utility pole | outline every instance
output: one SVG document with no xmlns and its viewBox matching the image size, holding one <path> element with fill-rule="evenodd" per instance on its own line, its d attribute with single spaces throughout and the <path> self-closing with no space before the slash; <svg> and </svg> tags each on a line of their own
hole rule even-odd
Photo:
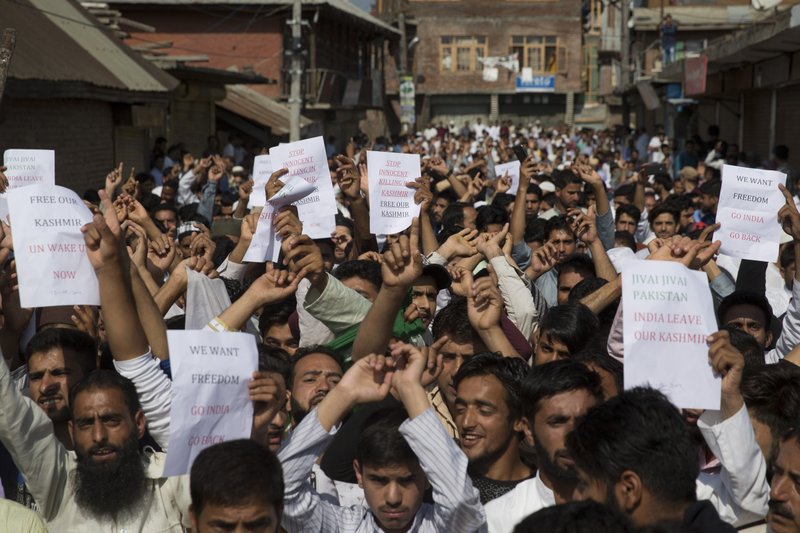
<svg viewBox="0 0 800 533">
<path fill-rule="evenodd" d="M 292 19 L 287 22 L 291 27 L 290 73 L 291 77 L 290 95 L 289 99 L 290 119 L 290 133 L 289 131 L 290 142 L 300 141 L 300 119 L 302 107 L 302 98 L 301 94 L 303 70 L 302 59 L 302 0 L 293 0 Z"/>
<path fill-rule="evenodd" d="M 630 16 L 630 0 L 622 0 L 621 35 L 621 86 L 623 90 L 622 115 L 623 125 L 625 134 L 624 141 L 624 147 L 627 147 L 628 129 L 630 122 L 630 106 L 625 93 L 631 82 L 630 65 L 630 33 L 628 23 Z"/>
<path fill-rule="evenodd" d="M 400 73 L 399 71 L 400 76 L 406 75 L 407 71 L 408 46 L 406 36 L 405 12 L 401 4 L 401 6 L 398 15 L 398 28 L 401 34 L 400 39 L 399 59 L 400 63 L 399 67 Z"/>
</svg>

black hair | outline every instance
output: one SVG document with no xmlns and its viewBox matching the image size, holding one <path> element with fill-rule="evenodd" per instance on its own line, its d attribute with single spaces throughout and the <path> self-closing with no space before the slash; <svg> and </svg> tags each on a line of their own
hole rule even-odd
<svg viewBox="0 0 800 533">
<path fill-rule="evenodd" d="M 546 240 L 549 240 L 552 232 L 557 231 L 564 231 L 574 236 L 573 230 L 567 217 L 563 215 L 555 216 L 547 220 L 545 226 L 544 231 Z"/>
<path fill-rule="evenodd" d="M 674 209 L 671 205 L 663 204 L 659 204 L 654 207 L 648 214 L 648 220 L 651 225 L 653 224 L 657 217 L 665 213 L 670 215 L 673 219 L 676 225 L 679 225 L 680 221 L 680 212 Z"/>
<path fill-rule="evenodd" d="M 544 230 L 546 225 L 546 220 L 539 218 L 528 221 L 525 230 L 524 239 L 526 243 L 535 242 L 544 243 L 546 239 Z"/>
<path fill-rule="evenodd" d="M 785 145 L 778 145 L 773 148 L 773 154 L 779 159 L 783 161 L 788 160 L 789 154 L 789 148 Z"/>
<path fill-rule="evenodd" d="M 632 203 L 634 199 L 635 193 L 635 185 L 631 183 L 627 183 L 619 186 L 614 190 L 613 197 L 623 196 L 630 202 Z"/>
<path fill-rule="evenodd" d="M 764 354 L 764 347 L 759 345 L 758 341 L 749 333 L 732 325 L 725 325 L 720 329 L 728 331 L 731 345 L 739 351 L 743 355 L 745 362 L 745 368 L 749 368 L 766 365 Z"/>
<path fill-rule="evenodd" d="M 699 473 L 696 445 L 687 425 L 680 413 L 660 391 L 644 387 L 638 387 L 625 391 L 604 403 L 591 408 L 577 423 L 575 428 L 567 437 L 567 448 L 577 467 L 593 479 L 601 481 L 610 491 L 616 484 L 624 471 L 629 470 L 636 473 L 657 504 L 678 505 L 696 501 L 696 479 Z"/>
<path fill-rule="evenodd" d="M 442 224 L 443 228 L 456 228 L 463 229 L 464 225 L 464 208 L 473 206 L 470 204 L 460 202 L 456 202 L 450 204 L 445 210 L 442 216 Z"/>
<path fill-rule="evenodd" d="M 236 245 L 228 235 L 219 235 L 211 238 L 212 242 L 216 245 L 212 259 L 215 268 L 218 268 L 230 254 L 232 252 Z"/>
<path fill-rule="evenodd" d="M 553 192 L 548 192 L 541 197 L 540 201 L 549 204 L 550 206 L 554 206 L 556 204 L 557 200 L 556 194 Z"/>
<path fill-rule="evenodd" d="M 569 271 L 580 274 L 585 279 L 596 277 L 596 272 L 594 264 L 591 259 L 587 255 L 580 253 L 573 253 L 565 258 L 559 265 L 559 274 Z"/>
<path fill-rule="evenodd" d="M 507 212 L 507 209 L 510 204 L 514 203 L 515 199 L 514 195 L 507 193 L 497 193 L 492 200 L 492 204 L 491 205 L 502 209 Z"/>
<path fill-rule="evenodd" d="M 159 203 L 150 210 L 150 214 L 153 219 L 156 213 L 160 211 L 171 211 L 175 216 L 177 222 L 178 219 L 178 211 L 174 205 L 166 203 Z"/>
<path fill-rule="evenodd" d="M 678 211 L 679 213 L 688 208 L 694 209 L 694 205 L 691 198 L 690 194 L 683 194 L 677 195 L 673 194 L 668 197 L 664 204 L 667 205 L 674 210 Z"/>
<path fill-rule="evenodd" d="M 466 298 L 458 296 L 454 296 L 449 303 L 436 314 L 432 326 L 432 333 L 434 340 L 438 339 L 445 335 L 452 341 L 458 343 L 465 343 L 474 342 L 477 337 L 477 334 L 469 323 L 467 309 L 467 302 Z"/>
<path fill-rule="evenodd" d="M 578 303 L 586 296 L 598 290 L 609 282 L 603 278 L 595 277 L 587 277 L 578 283 L 570 290 L 568 302 L 573 303 Z"/>
<path fill-rule="evenodd" d="M 354 225 L 352 220 L 344 216 L 340 213 L 335 214 L 335 225 L 345 227 L 350 231 L 351 235 L 354 235 Z"/>
<path fill-rule="evenodd" d="M 510 420 L 518 420 L 522 415 L 521 384 L 527 372 L 527 364 L 521 359 L 516 357 L 510 358 L 491 352 L 484 352 L 475 355 L 466 360 L 453 377 L 453 385 L 457 389 L 462 380 L 472 377 L 487 376 L 494 376 L 501 384 L 505 392 L 505 400 L 508 407 Z"/>
<path fill-rule="evenodd" d="M 134 384 L 131 380 L 111 370 L 94 370 L 88 374 L 74 385 L 70 390 L 69 395 L 69 402 L 70 406 L 74 406 L 76 397 L 82 392 L 89 391 L 111 389 L 115 389 L 121 392 L 132 419 L 135 418 L 136 414 L 142 409 L 139 398 L 138 393 Z M 74 420 L 74 410 L 73 412 L 73 422 Z"/>
<path fill-rule="evenodd" d="M 258 370 L 262 372 L 270 372 L 278 374 L 283 377 L 285 386 L 288 388 L 290 383 L 292 367 L 291 358 L 287 352 L 282 349 L 265 345 L 261 343 L 257 343 L 258 355 Z"/>
<path fill-rule="evenodd" d="M 721 181 L 717 179 L 713 179 L 702 184 L 698 189 L 701 194 L 705 194 L 710 196 L 719 197 L 721 189 Z M 706 167 L 712 170 L 717 170 L 710 167 Z"/>
<path fill-rule="evenodd" d="M 485 232 L 490 224 L 499 224 L 501 226 L 509 222 L 509 216 L 506 210 L 500 207 L 493 205 L 485 205 L 477 209 L 476 228 L 481 232 Z"/>
<path fill-rule="evenodd" d="M 785 269 L 791 265 L 791 264 L 796 262 L 796 259 L 794 246 L 787 246 L 781 253 L 779 259 L 779 263 L 781 268 Z"/>
<path fill-rule="evenodd" d="M 591 342 L 594 336 L 599 331 L 599 321 L 596 315 L 589 310 L 585 305 L 577 303 L 552 306 L 544 315 L 540 323 L 540 336 L 547 335 L 564 343 L 567 347 L 570 353 L 576 353 Z"/>
<path fill-rule="evenodd" d="M 61 348 L 63 352 L 70 351 L 76 358 L 77 363 L 84 377 L 97 368 L 97 343 L 89 334 L 71 328 L 49 327 L 36 333 L 30 340 L 25 351 L 25 362 L 29 362 L 32 355 L 46 352 L 53 348 Z"/>
<path fill-rule="evenodd" d="M 538 199 L 542 199 L 542 191 L 539 185 L 532 183 L 527 186 L 526 190 L 526 194 L 532 194 L 536 195 Z"/>
<path fill-rule="evenodd" d="M 276 325 L 284 325 L 288 323 L 290 316 L 296 311 L 296 299 L 293 294 L 285 300 L 268 305 L 264 307 L 259 318 L 259 331 L 263 337 L 267 330 Z"/>
<path fill-rule="evenodd" d="M 375 287 L 376 292 L 380 290 L 382 283 L 381 265 L 375 261 L 363 260 L 353 260 L 343 262 L 334 270 L 333 275 L 338 280 L 343 281 L 355 277 L 365 280 Z"/>
<path fill-rule="evenodd" d="M 720 327 L 725 326 L 724 320 L 729 310 L 734 307 L 740 305 L 750 305 L 759 308 L 764 316 L 765 320 L 764 325 L 765 330 L 769 331 L 771 325 L 773 314 L 771 306 L 764 293 L 759 293 L 748 291 L 740 291 L 738 290 L 725 297 L 720 303 L 717 310 L 717 315 Z"/>
<path fill-rule="evenodd" d="M 754 418 L 769 427 L 772 433 L 774 446 L 773 453 L 777 451 L 778 438 L 797 425 L 800 420 L 800 368 L 792 364 L 781 363 L 774 365 L 764 365 L 760 367 L 750 368 L 746 367 L 741 382 L 741 393 L 750 414 Z M 775 456 L 766 458 L 769 464 Z"/>
<path fill-rule="evenodd" d="M 552 173 L 552 181 L 557 189 L 562 189 L 571 184 L 583 184 L 583 181 L 571 170 L 566 169 L 562 170 L 557 170 Z"/>
<path fill-rule="evenodd" d="M 636 244 L 634 236 L 630 232 L 626 231 L 615 231 L 614 236 L 615 244 L 617 240 L 626 247 L 631 249 L 635 254 L 636 250 Z"/>
<path fill-rule="evenodd" d="M 537 533 L 541 532 L 554 533 L 633 533 L 633 529 L 622 514 L 606 506 L 592 500 L 574 501 L 558 505 L 543 508 L 527 517 L 515 526 L 513 533 Z"/>
<path fill-rule="evenodd" d="M 587 347 L 571 356 L 571 359 L 581 363 L 591 370 L 595 370 L 591 367 L 596 367 L 605 371 L 612 375 L 616 387 L 618 391 L 624 390 L 624 367 L 622 363 L 616 359 L 610 356 L 604 346 L 600 346 L 598 342 L 594 344 L 596 345 Z"/>
<path fill-rule="evenodd" d="M 324 345 L 313 345 L 299 348 L 292 357 L 291 362 L 292 363 L 290 380 L 286 385 L 291 388 L 294 380 L 296 367 L 299 362 L 306 357 L 315 354 L 322 354 L 327 356 L 336 362 L 343 371 L 344 369 L 344 362 L 342 356 L 334 350 Z"/>
<path fill-rule="evenodd" d="M 362 471 L 365 466 L 376 467 L 385 467 L 418 463 L 418 459 L 409 445 L 399 430 L 400 425 L 409 417 L 404 408 L 399 406 L 379 409 L 373 413 L 364 421 L 356 450 L 356 458 Z"/>
<path fill-rule="evenodd" d="M 673 182 L 672 178 L 667 174 L 656 174 L 653 178 L 654 184 L 658 184 L 665 188 L 668 192 L 672 188 Z"/>
<path fill-rule="evenodd" d="M 603 400 L 600 376 L 580 362 L 569 359 L 562 359 L 531 367 L 522 383 L 521 390 L 521 396 L 523 404 L 523 414 L 531 424 L 539 409 L 541 400 L 563 393 L 578 390 L 585 390 L 599 402 Z"/>
<path fill-rule="evenodd" d="M 192 464 L 189 483 L 193 514 L 198 517 L 206 505 L 233 507 L 254 503 L 262 507 L 268 505 L 273 507 L 280 522 L 283 507 L 284 487 L 281 463 L 266 447 L 250 439 L 238 439 L 213 445 L 201 451 Z"/>
<path fill-rule="evenodd" d="M 615 223 L 618 223 L 621 215 L 625 214 L 631 217 L 638 224 L 641 218 L 641 212 L 635 205 L 631 204 L 622 204 L 616 209 L 615 216 Z"/>
</svg>

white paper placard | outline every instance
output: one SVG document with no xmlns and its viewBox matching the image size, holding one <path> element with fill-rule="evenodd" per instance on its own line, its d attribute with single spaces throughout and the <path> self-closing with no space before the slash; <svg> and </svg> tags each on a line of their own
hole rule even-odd
<svg viewBox="0 0 800 533">
<path fill-rule="evenodd" d="M 703 272 L 691 271 L 678 262 L 646 260 L 626 262 L 622 280 L 624 309 L 623 320 L 624 354 L 624 384 L 626 389 L 638 386 L 649 386 L 661 390 L 678 408 L 709 409 L 716 410 L 720 409 L 721 379 L 715 376 L 708 360 L 707 337 L 717 330 L 712 299 L 706 276 Z"/>
<path fill-rule="evenodd" d="M 5 174 L 9 181 L 8 188 L 10 190 L 26 186 L 40 184 L 55 185 L 55 154 L 54 150 L 9 149 L 4 152 L 3 163 L 7 168 Z"/>
<path fill-rule="evenodd" d="M 251 209 L 254 207 L 263 207 L 266 203 L 266 196 L 265 187 L 272 173 L 273 173 L 270 156 L 268 155 L 261 155 L 254 158 L 253 173 L 253 187 L 248 204 L 248 208 Z"/>
<path fill-rule="evenodd" d="M 234 439 L 249 438 L 252 426 L 253 408 L 248 392 L 247 384 L 258 367 L 258 352 L 254 336 L 248 333 L 232 332 L 169 330 L 168 335 L 171 367 L 173 376 L 169 442 L 164 470 L 164 477 L 188 474 L 195 457 L 204 449 L 214 444 Z"/>
<path fill-rule="evenodd" d="M 69 189 L 53 185 L 31 185 L 9 191 L 8 196 L 11 217 L 13 224 L 13 235 L 21 302 L 22 306 L 28 308 L 69 305 L 100 305 L 97 277 L 86 253 L 84 238 L 80 228 L 92 220 L 92 214 L 78 195 Z"/>
<path fill-rule="evenodd" d="M 722 183 L 716 218 L 716 222 L 720 223 L 720 229 L 714 233 L 713 240 L 721 240 L 720 253 L 729 256 L 759 261 L 774 262 L 778 260 L 779 244 L 782 233 L 781 226 L 776 214 L 785 203 L 785 199 L 777 184 L 786 184 L 786 174 L 774 171 L 724 165 L 722 172 Z"/>
<path fill-rule="evenodd" d="M 512 195 L 516 196 L 519 185 L 520 177 L 520 169 L 521 165 L 519 161 L 511 161 L 513 162 L 495 165 L 495 176 L 498 180 L 507 174 L 511 179 L 511 187 L 507 192 Z"/>
<path fill-rule="evenodd" d="M 282 144 L 269 150 L 274 171 L 284 168 L 289 169 L 288 177 L 299 177 L 305 180 L 314 187 L 312 194 L 295 204 L 298 208 L 298 216 L 303 223 L 304 233 L 308 235 L 313 239 L 322 238 L 330 238 L 335 229 L 335 216 L 337 209 L 323 138 L 321 136 L 290 143 Z"/>
<path fill-rule="evenodd" d="M 274 262 L 278 261 L 281 245 L 281 238 L 275 231 L 273 224 L 274 219 L 280 209 L 285 206 L 296 203 L 306 197 L 314 191 L 314 187 L 306 181 L 298 177 L 291 177 L 284 185 L 266 204 L 260 214 L 256 230 L 243 260 L 247 262 L 259 262 L 270 261 Z"/>
<path fill-rule="evenodd" d="M 370 232 L 376 235 L 390 235 L 398 233 L 411 226 L 413 218 L 419 216 L 420 206 L 414 202 L 415 189 L 405 186 L 421 176 L 420 158 L 418 154 L 409 154 L 367 151 L 367 163 L 369 184 L 370 216 Z"/>
</svg>

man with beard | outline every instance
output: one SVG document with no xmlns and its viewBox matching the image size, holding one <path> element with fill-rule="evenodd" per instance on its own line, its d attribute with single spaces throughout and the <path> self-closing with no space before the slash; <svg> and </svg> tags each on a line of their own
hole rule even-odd
<svg viewBox="0 0 800 533">
<path fill-rule="evenodd" d="M 523 425 L 520 392 L 521 382 L 528 367 L 521 358 L 506 358 L 497 354 L 486 352 L 474 356 L 463 365 L 453 379 L 456 390 L 454 417 L 458 430 L 462 450 L 470 461 L 468 470 L 474 486 L 479 490 L 483 504 L 507 493 L 522 481 L 532 476 L 532 469 L 522 462 L 519 451 Z"/>
<path fill-rule="evenodd" d="M 666 524 L 676 524 L 707 533 L 733 533 L 735 529 L 721 520 L 710 502 L 697 500 L 696 481 L 699 471 L 693 439 L 679 412 L 662 393 L 652 389 L 640 387 L 626 391 L 605 403 L 590 409 L 567 437 L 567 449 L 574 461 L 579 481 L 575 494 L 578 499 L 591 499 L 626 514 L 636 528 Z"/>
<path fill-rule="evenodd" d="M 303 347 L 297 351 L 292 359 L 292 364 L 290 384 L 291 398 L 291 412 L 293 424 L 295 428 L 309 412 L 320 403 L 331 390 L 341 381 L 343 373 L 343 363 L 339 355 L 334 351 L 323 346 Z"/>
<path fill-rule="evenodd" d="M 512 491 L 488 503 L 485 507 L 490 533 L 510 533 L 519 522 L 527 516 L 543 508 L 570 501 L 577 482 L 572 460 L 566 450 L 566 437 L 575 425 L 577 418 L 602 401 L 601 377 L 578 362 L 565 359 L 534 367 L 522 382 L 521 393 L 525 439 L 525 445 L 535 448 L 538 471 L 536 477 L 519 483 Z"/>
<path fill-rule="evenodd" d="M 774 466 L 774 473 L 771 483 L 769 510 L 767 521 L 771 533 L 800 533 L 800 493 L 797 488 L 800 477 L 800 430 L 795 428 L 782 437 L 778 450 Z"/>
</svg>

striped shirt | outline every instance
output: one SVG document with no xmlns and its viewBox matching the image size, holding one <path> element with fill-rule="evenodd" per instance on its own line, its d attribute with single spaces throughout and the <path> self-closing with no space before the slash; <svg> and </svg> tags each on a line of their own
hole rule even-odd
<svg viewBox="0 0 800 533">
<path fill-rule="evenodd" d="M 433 489 L 433 505 L 423 503 L 417 512 L 408 531 L 412 533 L 429 533 L 449 531 L 464 533 L 486 530 L 485 514 L 477 492 L 467 474 L 467 458 L 445 431 L 432 407 L 413 419 L 407 419 L 399 429 L 418 459 Z M 322 428 L 314 410 L 304 418 L 278 453 L 283 469 L 285 488 L 283 526 L 289 533 L 307 531 L 326 533 L 369 533 L 382 531 L 369 509 L 359 506 L 346 508 L 323 501 L 306 481 L 313 465 L 333 436 Z"/>
</svg>

